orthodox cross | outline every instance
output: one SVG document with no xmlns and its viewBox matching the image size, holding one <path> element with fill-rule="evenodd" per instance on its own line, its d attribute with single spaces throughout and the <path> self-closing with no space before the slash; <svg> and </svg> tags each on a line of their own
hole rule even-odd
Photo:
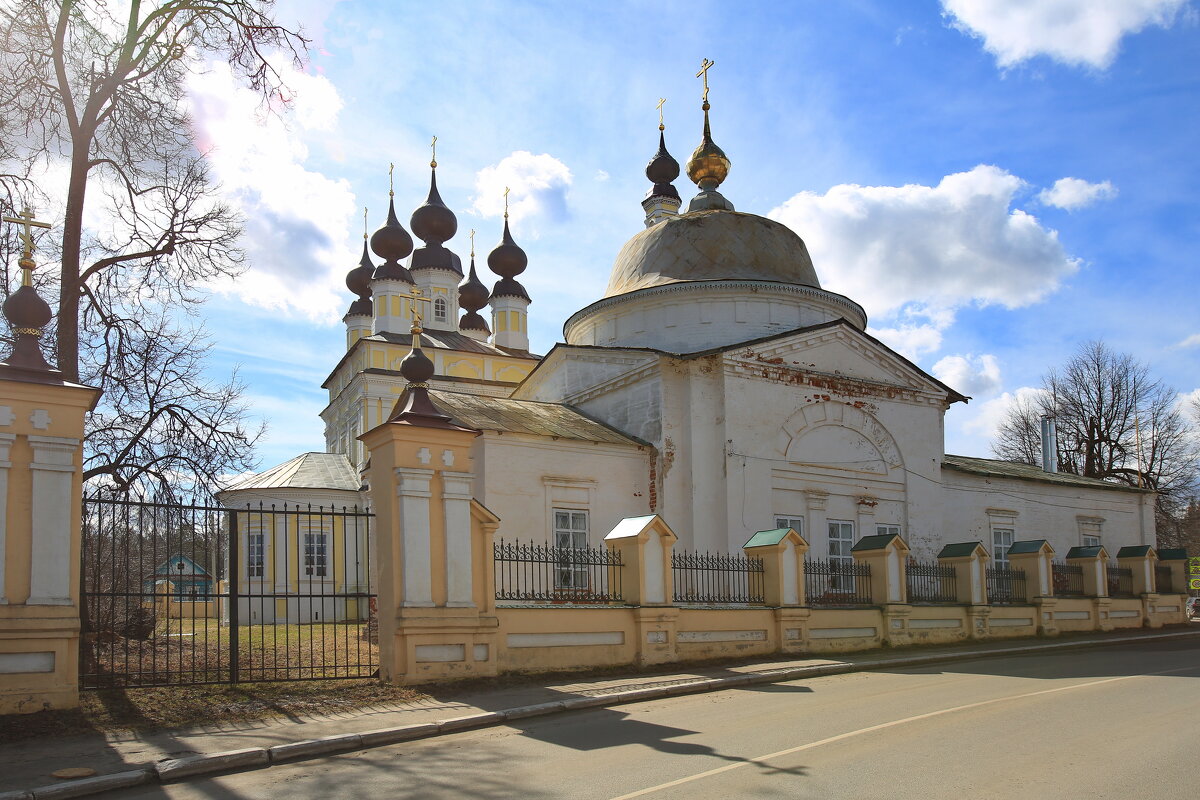
<svg viewBox="0 0 1200 800">
<path fill-rule="evenodd" d="M 504 217 L 507 220 L 509 216 L 508 205 L 508 196 L 510 192 L 510 188 L 506 187 L 504 191 L 504 202 L 505 206 Z"/>
<path fill-rule="evenodd" d="M 393 177 L 394 163 L 389 163 L 389 197 L 394 197 L 394 188 Z"/>
<path fill-rule="evenodd" d="M 437 164 L 436 159 L 436 142 L 438 137 L 435 134 L 432 138 L 431 147 L 432 152 L 431 165 L 432 168 L 436 168 Z"/>
<path fill-rule="evenodd" d="M 22 285 L 31 285 L 31 271 L 35 265 L 32 258 L 34 247 L 31 228 L 35 227 L 48 229 L 52 226 L 48 223 L 36 221 L 32 211 L 27 207 L 15 217 L 3 217 L 2 221 L 16 224 L 22 226 L 24 230 L 18 234 L 23 246 L 23 253 L 19 263 L 22 270 Z"/>
<path fill-rule="evenodd" d="M 398 296 L 407 298 L 412 301 L 412 308 L 414 324 L 414 333 L 420 333 L 422 329 L 421 325 L 423 318 L 419 312 L 417 304 L 423 302 L 428 303 L 432 306 L 433 301 L 431 297 L 426 297 L 419 288 L 413 288 L 410 294 L 399 293 Z"/>
<path fill-rule="evenodd" d="M 471 229 L 469 235 L 471 244 L 470 245 L 470 257 L 473 259 L 475 255 L 474 244 L 475 233 L 476 233 L 475 229 Z"/>
<path fill-rule="evenodd" d="M 666 99 L 661 97 L 658 102 L 656 107 L 659 112 L 660 118 L 660 124 L 659 126 L 660 130 L 664 130 L 663 107 L 664 103 L 665 105 Z"/>
<path fill-rule="evenodd" d="M 363 212 L 364 231 L 363 238 L 367 241 L 368 235 L 368 210 L 365 206 Z"/>
<path fill-rule="evenodd" d="M 703 95 L 702 99 L 704 103 L 708 102 L 707 97 L 709 89 L 707 82 L 707 71 L 716 63 L 704 58 L 700 70 L 696 75 L 696 77 L 703 77 L 704 84 Z"/>
</svg>

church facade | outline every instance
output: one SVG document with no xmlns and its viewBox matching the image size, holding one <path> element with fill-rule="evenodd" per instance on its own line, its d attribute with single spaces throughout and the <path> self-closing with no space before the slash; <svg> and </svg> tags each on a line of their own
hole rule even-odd
<svg viewBox="0 0 1200 800">
<path fill-rule="evenodd" d="M 339 461 L 337 485 L 305 487 L 346 505 L 369 506 L 369 488 L 345 477 L 363 474 L 369 458 L 359 437 L 389 419 L 406 384 L 398 366 L 416 342 L 433 362 L 430 397 L 454 424 L 480 432 L 472 445 L 473 497 L 500 518 L 499 536 L 569 546 L 597 543 L 624 518 L 657 513 L 671 525 L 683 550 L 735 552 L 759 530 L 793 527 L 809 542 L 811 557 L 850 560 L 850 547 L 863 536 L 899 532 L 918 558 L 931 559 L 946 543 L 980 541 L 1002 565 L 1012 541 L 1046 539 L 1059 554 L 1079 545 L 1103 544 L 1111 553 L 1125 545 L 1154 545 L 1153 496 L 1148 492 L 1022 465 L 944 453 L 944 417 L 950 406 L 970 400 L 868 334 L 866 312 L 853 300 L 822 288 L 803 240 L 787 226 L 737 209 L 718 191 L 730 162 L 712 140 L 706 101 L 702 141 L 686 166 L 699 191 L 685 208 L 674 183 L 681 172 L 660 131 L 659 149 L 645 171 L 652 185 L 642 203 L 647 223 L 618 253 L 605 295 L 567 318 L 562 341 L 541 357 L 528 351 L 529 294 L 517 279 L 529 263 L 505 221 L 501 241 L 486 258 L 497 279 L 490 290 L 478 276 L 473 243 L 467 269 L 445 245 L 457 232 L 457 220 L 438 195 L 434 161 L 428 198 L 411 216 L 410 229 L 424 244 L 416 249 L 390 203 L 387 223 L 372 235 L 346 285 L 358 296 L 346 314 L 347 350 L 325 381 L 330 403 L 324 410 L 327 458 Z M 269 498 L 271 488 L 255 475 L 226 490 L 225 502 Z"/>
</svg>

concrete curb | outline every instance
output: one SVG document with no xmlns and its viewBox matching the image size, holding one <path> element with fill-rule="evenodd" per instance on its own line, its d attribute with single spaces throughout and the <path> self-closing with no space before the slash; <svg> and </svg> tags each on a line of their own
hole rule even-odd
<svg viewBox="0 0 1200 800">
<path fill-rule="evenodd" d="M 891 668 L 901 668 L 992 656 L 1004 656 L 1197 636 L 1200 631 L 1179 631 L 1159 634 L 1115 637 L 1103 640 L 1049 642 L 998 649 L 976 649 L 857 662 L 766 670 L 718 678 L 703 678 L 667 686 L 638 688 L 456 717 L 432 723 L 410 724 L 361 733 L 344 734 L 262 748 L 258 747 L 161 761 L 150 768 L 69 781 L 22 791 L 0 793 L 0 800 L 64 800 L 152 782 L 165 783 L 189 777 L 205 776 L 320 757 L 482 728 L 510 721 L 604 706 L 629 704 L 653 699 L 793 680 Z"/>
</svg>

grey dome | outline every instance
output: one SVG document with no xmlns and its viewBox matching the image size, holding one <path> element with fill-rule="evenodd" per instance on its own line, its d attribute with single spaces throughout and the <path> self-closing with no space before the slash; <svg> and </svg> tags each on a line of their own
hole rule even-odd
<svg viewBox="0 0 1200 800">
<path fill-rule="evenodd" d="M 785 225 L 757 215 L 722 210 L 687 213 L 651 226 L 628 241 L 616 257 L 605 298 L 644 288 L 688 281 L 731 279 L 772 281 L 821 288 L 804 241 Z"/>
</svg>

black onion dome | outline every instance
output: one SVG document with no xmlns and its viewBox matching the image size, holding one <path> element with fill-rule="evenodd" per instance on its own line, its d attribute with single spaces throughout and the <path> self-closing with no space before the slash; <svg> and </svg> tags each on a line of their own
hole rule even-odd
<svg viewBox="0 0 1200 800">
<path fill-rule="evenodd" d="M 658 151 L 648 164 L 645 171 L 646 176 L 654 185 L 646 197 L 658 196 L 679 199 L 679 194 L 671 182 L 680 175 L 680 166 L 677 160 L 666 151 L 664 134 L 660 130 L 660 139 Z"/>
<path fill-rule="evenodd" d="M 37 293 L 32 286 L 23 285 L 10 295 L 4 302 L 0 309 L 5 317 L 14 329 L 41 329 L 52 319 L 52 312 L 49 305 Z"/>
<path fill-rule="evenodd" d="M 400 365 L 400 373 L 409 383 L 426 383 L 436 370 L 433 362 L 427 357 L 419 347 L 414 347 L 402 361 Z"/>
<path fill-rule="evenodd" d="M 413 242 L 407 231 L 401 226 L 395 214 L 394 200 L 389 200 L 389 210 L 387 222 L 371 236 L 371 249 L 386 261 L 375 270 L 373 279 L 391 279 L 414 283 L 407 269 L 399 264 L 399 260 L 409 255 L 413 248 Z"/>
<path fill-rule="evenodd" d="M 429 194 L 424 204 L 414 211 L 410 219 L 410 224 L 413 234 L 428 244 L 441 244 L 452 238 L 457 231 L 457 221 L 455 215 L 444 203 L 438 191 L 436 183 L 436 170 L 431 170 L 431 182 Z"/>
<path fill-rule="evenodd" d="M 506 217 L 501 243 L 494 248 L 488 256 L 487 263 L 492 272 L 504 278 L 510 279 L 522 273 L 528 264 L 528 258 L 525 252 L 516 244 L 511 235 L 507 218 Z"/>
<path fill-rule="evenodd" d="M 369 298 L 371 294 L 370 282 L 375 268 L 369 256 L 367 243 L 364 239 L 362 256 L 357 267 L 349 271 L 346 278 L 346 287 L 361 299 Z"/>
<path fill-rule="evenodd" d="M 529 302 L 532 302 L 525 288 L 516 280 L 508 277 L 504 277 L 496 283 L 491 294 L 491 298 L 508 297 L 514 297 L 523 299 Z"/>
<path fill-rule="evenodd" d="M 469 312 L 476 312 L 486 306 L 490 296 L 487 288 L 477 276 L 473 257 L 470 264 L 468 277 L 459 285 L 459 306 Z"/>
<path fill-rule="evenodd" d="M 477 331 L 486 335 L 490 335 L 491 331 L 486 321 L 481 315 L 474 311 L 471 311 L 464 314 L 459 323 L 460 330 L 470 330 Z"/>
</svg>

